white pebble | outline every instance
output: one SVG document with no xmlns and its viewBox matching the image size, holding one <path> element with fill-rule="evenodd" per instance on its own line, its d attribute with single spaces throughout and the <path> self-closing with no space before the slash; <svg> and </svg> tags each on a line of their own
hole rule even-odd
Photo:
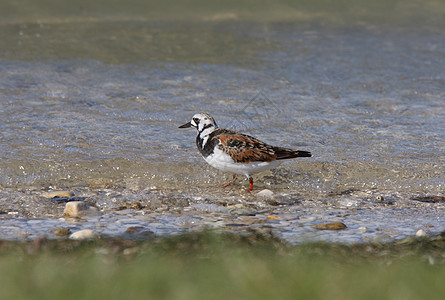
<svg viewBox="0 0 445 300">
<path fill-rule="evenodd" d="M 367 231 L 367 227 L 360 227 L 358 228 L 359 232 L 364 233 L 368 232 Z"/>
<path fill-rule="evenodd" d="M 92 239 L 98 236 L 97 232 L 93 231 L 95 230 L 87 229 L 82 229 L 84 230 L 80 230 L 73 233 L 68 237 L 71 239 L 77 240 Z"/>
<path fill-rule="evenodd" d="M 427 235 L 425 231 L 423 229 L 419 229 L 416 233 L 416 236 L 419 237 L 423 237 Z"/>
<path fill-rule="evenodd" d="M 256 194 L 257 197 L 267 198 L 271 198 L 274 194 L 274 192 L 272 192 L 272 191 L 268 189 L 265 189 L 261 191 Z"/>
</svg>

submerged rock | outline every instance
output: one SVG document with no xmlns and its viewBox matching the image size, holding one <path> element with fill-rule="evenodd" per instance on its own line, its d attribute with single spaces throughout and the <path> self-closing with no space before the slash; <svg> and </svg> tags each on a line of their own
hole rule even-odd
<svg viewBox="0 0 445 300">
<path fill-rule="evenodd" d="M 69 228 L 61 227 L 50 231 L 55 235 L 59 237 L 67 237 L 71 234 L 71 230 Z"/>
<path fill-rule="evenodd" d="M 142 205 L 141 202 L 131 203 L 126 203 L 126 202 L 121 206 L 115 209 L 118 210 L 132 209 L 141 210 L 145 208 L 146 207 Z"/>
<path fill-rule="evenodd" d="M 98 237 L 98 233 L 93 230 L 89 229 L 82 229 L 84 230 L 80 230 L 73 233 L 68 237 L 71 239 L 78 240 L 93 239 L 97 237 Z"/>
<path fill-rule="evenodd" d="M 251 216 L 255 216 L 257 212 L 246 206 L 242 204 L 234 204 L 236 205 L 232 205 L 228 206 L 228 212 L 231 214 L 238 215 Z"/>
<path fill-rule="evenodd" d="M 131 227 L 128 227 L 125 232 L 125 235 L 138 238 L 151 238 L 155 236 L 155 234 L 151 231 L 141 226 L 135 226 Z"/>
<path fill-rule="evenodd" d="M 363 226 L 358 228 L 359 232 L 364 233 L 366 233 L 368 229 L 368 228 Z"/>
<path fill-rule="evenodd" d="M 312 225 L 314 226 L 312 227 L 320 230 L 341 230 L 347 228 L 347 227 L 344 223 L 340 222 L 336 222 L 332 223 L 328 223 Z"/>
</svg>

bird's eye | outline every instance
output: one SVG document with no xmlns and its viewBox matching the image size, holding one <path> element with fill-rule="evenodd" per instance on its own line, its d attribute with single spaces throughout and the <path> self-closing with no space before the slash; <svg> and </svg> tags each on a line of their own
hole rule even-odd
<svg viewBox="0 0 445 300">
<path fill-rule="evenodd" d="M 198 124 L 199 123 L 199 119 L 197 118 L 193 118 L 193 122 L 194 120 L 195 124 Z"/>
</svg>

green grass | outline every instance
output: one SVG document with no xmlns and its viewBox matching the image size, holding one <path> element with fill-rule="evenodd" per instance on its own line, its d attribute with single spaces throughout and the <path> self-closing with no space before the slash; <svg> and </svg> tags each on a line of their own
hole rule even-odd
<svg viewBox="0 0 445 300">
<path fill-rule="evenodd" d="M 346 245 L 332 244 L 307 244 L 291 247 L 270 236 L 256 233 L 246 236 L 205 232 L 147 241 L 113 240 L 107 239 L 83 242 L 64 240 L 41 240 L 22 242 L 0 242 L 0 299 L 343 299 L 442 299 L 445 292 L 444 280 L 445 276 L 445 235 L 427 239 L 413 239 L 398 243 Z"/>
</svg>

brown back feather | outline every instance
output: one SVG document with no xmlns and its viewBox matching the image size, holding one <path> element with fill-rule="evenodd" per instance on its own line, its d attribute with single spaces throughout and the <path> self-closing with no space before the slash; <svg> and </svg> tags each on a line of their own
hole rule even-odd
<svg viewBox="0 0 445 300">
<path fill-rule="evenodd" d="M 220 142 L 219 148 L 226 153 L 232 156 L 235 162 L 244 163 L 255 162 L 260 161 L 269 162 L 275 160 L 276 156 L 272 146 L 266 144 L 250 136 L 230 131 L 226 131 L 225 133 L 217 136 Z"/>
<path fill-rule="evenodd" d="M 311 152 L 303 151 L 271 146 L 253 137 L 230 130 L 219 128 L 220 132 L 211 139 L 217 139 L 222 143 L 218 145 L 219 149 L 232 156 L 235 162 L 241 163 L 258 162 L 268 162 L 280 159 L 287 159 L 299 157 L 311 157 Z"/>
</svg>

